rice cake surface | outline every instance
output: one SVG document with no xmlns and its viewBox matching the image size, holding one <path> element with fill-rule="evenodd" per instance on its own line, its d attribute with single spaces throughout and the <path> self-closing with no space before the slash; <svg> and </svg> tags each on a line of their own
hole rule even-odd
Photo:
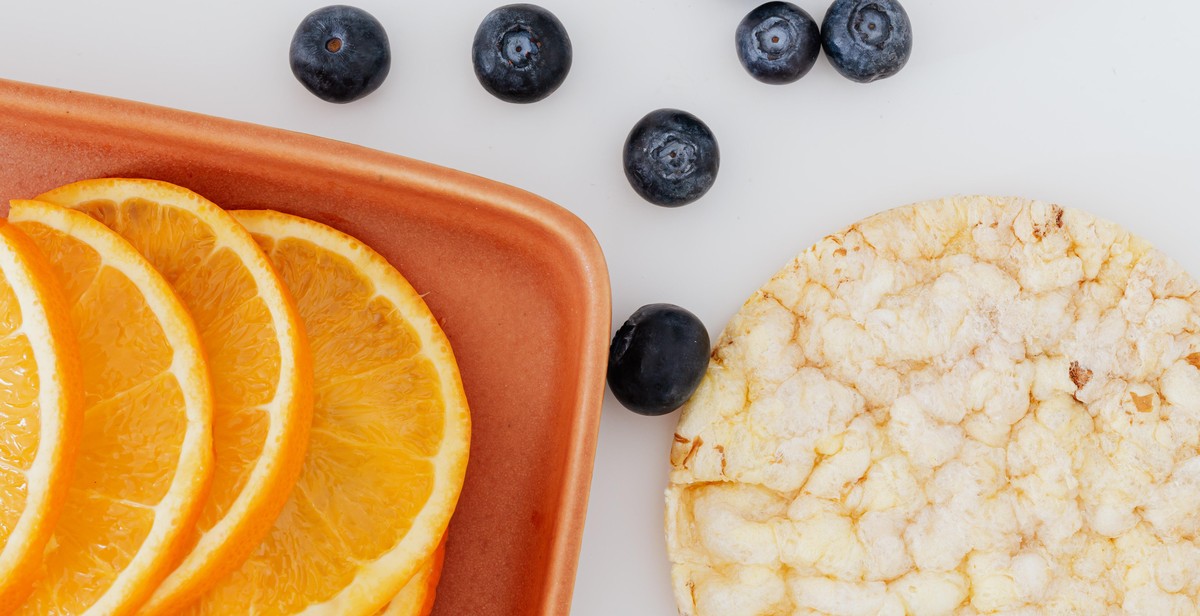
<svg viewBox="0 0 1200 616">
<path fill-rule="evenodd" d="M 974 614 L 1196 614 L 1200 612 L 1200 309 L 1196 283 L 1176 262 L 1112 223 L 1051 204 L 1015 199 L 960 197 L 888 210 L 825 238 L 788 264 L 743 306 L 716 343 L 707 375 L 681 415 L 673 442 L 666 511 L 666 534 L 677 606 L 684 616 Z"/>
</svg>

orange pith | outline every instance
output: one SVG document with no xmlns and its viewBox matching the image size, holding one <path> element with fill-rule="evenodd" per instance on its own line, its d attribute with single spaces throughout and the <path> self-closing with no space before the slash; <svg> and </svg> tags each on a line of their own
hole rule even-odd
<svg viewBox="0 0 1200 616">
<path fill-rule="evenodd" d="M 436 589 L 439 582 L 444 561 L 445 551 L 445 536 L 434 554 L 417 572 L 394 598 L 375 616 L 428 616 L 432 611 L 436 595 Z"/>
</svg>

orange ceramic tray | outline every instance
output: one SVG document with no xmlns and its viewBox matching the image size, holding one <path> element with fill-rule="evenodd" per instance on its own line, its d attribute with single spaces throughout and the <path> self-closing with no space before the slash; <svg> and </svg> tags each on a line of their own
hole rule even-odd
<svg viewBox="0 0 1200 616">
<path fill-rule="evenodd" d="M 465 488 L 453 521 L 435 615 L 568 614 L 585 515 L 601 404 L 611 309 L 607 271 L 599 246 L 587 226 L 566 210 L 531 194 L 481 178 L 384 153 L 315 137 L 131 102 L 0 80 L 0 213 L 6 214 L 8 198 L 25 198 L 77 179 L 107 176 L 156 178 L 187 186 L 228 208 L 276 209 L 316 219 L 358 237 L 384 255 L 412 282 L 438 317 L 455 350 L 472 411 L 473 437 Z"/>
</svg>

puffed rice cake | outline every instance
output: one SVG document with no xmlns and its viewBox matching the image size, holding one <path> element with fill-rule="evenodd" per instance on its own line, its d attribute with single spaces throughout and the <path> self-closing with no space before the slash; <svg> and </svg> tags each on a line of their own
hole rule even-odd
<svg viewBox="0 0 1200 616">
<path fill-rule="evenodd" d="M 705 379 L 682 412 L 672 446 L 666 504 L 666 536 L 678 609 L 684 616 L 974 614 L 1196 614 L 1200 612 L 1200 310 L 1196 283 L 1177 263 L 1116 225 L 1058 205 L 1018 199 L 961 196 L 882 212 L 822 240 L 791 262 L 747 301 L 717 341 Z"/>
</svg>

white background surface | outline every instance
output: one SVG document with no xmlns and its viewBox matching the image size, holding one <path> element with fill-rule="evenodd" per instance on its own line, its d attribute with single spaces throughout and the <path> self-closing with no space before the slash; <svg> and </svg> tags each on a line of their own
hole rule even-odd
<svg viewBox="0 0 1200 616">
<path fill-rule="evenodd" d="M 538 104 L 518 106 L 492 99 L 476 82 L 468 55 L 474 29 L 498 0 L 427 1 L 357 0 L 387 27 L 393 50 L 392 74 L 376 93 L 349 106 L 329 105 L 308 94 L 291 76 L 286 53 L 294 27 L 322 1 L 154 1 L 108 0 L 101 2 L 5 2 L 0 77 L 100 93 L 326 136 L 453 167 L 525 188 L 567 207 L 591 226 L 606 253 L 613 283 L 614 329 L 637 307 L 652 302 L 674 302 L 700 315 L 714 337 L 750 293 L 795 254 L 819 238 L 880 209 L 952 193 L 1020 194 L 1081 208 L 1124 224 L 1200 274 L 1200 1 L 1163 0 L 1147 3 L 1083 0 L 906 0 L 916 39 L 911 63 L 895 78 L 862 86 L 839 77 L 822 56 L 811 74 L 791 86 L 767 86 L 750 79 L 738 64 L 732 43 L 734 27 L 757 0 L 614 0 L 603 2 L 540 0 L 564 22 L 574 45 L 574 65 L 562 89 Z M 605 404 L 573 612 L 582 616 L 674 614 L 661 523 L 669 444 L 676 415 L 646 419 L 623 410 L 609 395 Z M 723 161 L 716 185 L 703 200 L 673 211 L 642 202 L 624 181 L 620 155 L 626 132 L 645 113 L 659 107 L 680 107 L 700 116 L 718 136 Z M 819 22 L 829 2 L 798 0 Z"/>
</svg>

